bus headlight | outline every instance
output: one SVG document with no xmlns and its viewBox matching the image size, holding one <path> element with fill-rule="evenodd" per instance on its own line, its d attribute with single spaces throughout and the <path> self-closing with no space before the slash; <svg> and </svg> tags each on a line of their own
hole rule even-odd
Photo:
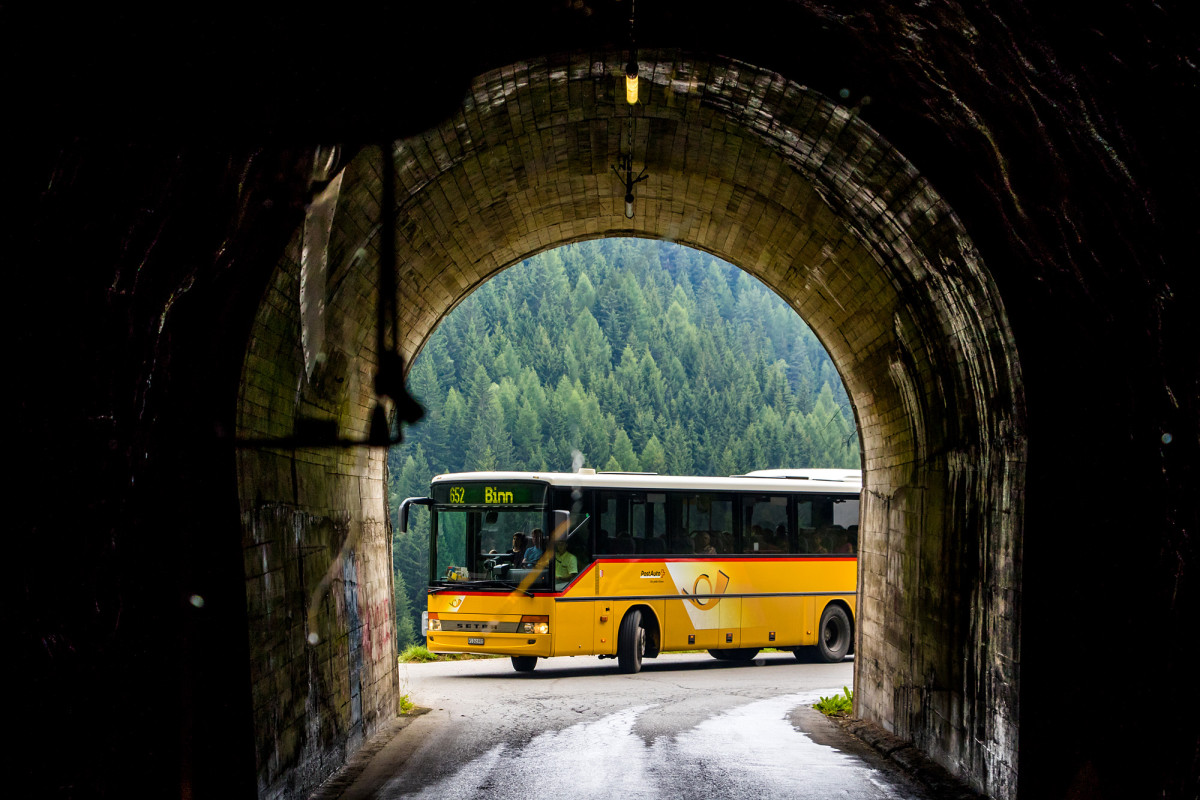
<svg viewBox="0 0 1200 800">
<path fill-rule="evenodd" d="M 549 617 L 545 615 L 523 615 L 520 621 L 520 631 L 527 634 L 549 634 Z"/>
<path fill-rule="evenodd" d="M 431 631 L 441 631 L 441 622 L 436 613 L 424 612 L 423 615 L 423 625 L 426 629 L 426 632 Z"/>
</svg>

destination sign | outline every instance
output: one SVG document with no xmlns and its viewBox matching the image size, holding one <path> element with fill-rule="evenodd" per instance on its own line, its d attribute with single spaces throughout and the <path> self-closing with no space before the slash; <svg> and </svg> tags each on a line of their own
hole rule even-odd
<svg viewBox="0 0 1200 800">
<path fill-rule="evenodd" d="M 547 485 L 538 483 L 498 482 L 473 482 L 458 484 L 439 483 L 433 486 L 433 500 L 440 505 L 499 506 L 544 506 Z"/>
</svg>

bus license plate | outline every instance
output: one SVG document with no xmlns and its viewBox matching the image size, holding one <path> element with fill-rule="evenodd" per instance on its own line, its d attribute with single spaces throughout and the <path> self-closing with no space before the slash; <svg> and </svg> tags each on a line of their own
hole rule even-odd
<svg viewBox="0 0 1200 800">
<path fill-rule="evenodd" d="M 468 645 L 478 646 L 482 646 L 485 642 L 484 637 L 468 637 L 467 641 Z"/>
</svg>

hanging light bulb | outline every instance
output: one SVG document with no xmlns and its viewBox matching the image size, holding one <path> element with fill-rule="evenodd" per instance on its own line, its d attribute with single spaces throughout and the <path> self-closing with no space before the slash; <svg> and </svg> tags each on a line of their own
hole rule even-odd
<svg viewBox="0 0 1200 800">
<path fill-rule="evenodd" d="M 625 204 L 625 217 L 628 219 L 633 219 L 634 215 L 634 196 L 631 190 L 626 193 L 624 200 Z"/>
<path fill-rule="evenodd" d="M 629 59 L 627 63 L 625 73 L 626 95 L 627 102 L 631 107 L 638 102 L 638 64 L 635 34 L 635 0 L 630 0 L 629 35 Z"/>
</svg>

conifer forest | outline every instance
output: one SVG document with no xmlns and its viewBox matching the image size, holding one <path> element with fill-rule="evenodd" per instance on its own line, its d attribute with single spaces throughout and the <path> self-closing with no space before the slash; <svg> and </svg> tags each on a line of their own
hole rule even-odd
<svg viewBox="0 0 1200 800">
<path fill-rule="evenodd" d="M 539 254 L 500 273 L 466 299 L 442 321 L 412 365 L 408 378 L 409 390 L 425 407 L 424 419 L 403 431 L 405 441 L 389 450 L 389 498 L 393 516 L 404 497 L 428 495 L 430 478 L 439 473 L 478 470 L 573 471 L 576 467 L 683 475 L 728 475 L 778 467 L 859 467 L 859 446 L 851 407 L 834 365 L 815 335 L 785 302 L 749 274 L 706 253 L 666 242 L 629 238 L 612 238 L 573 244 Z M 421 641 L 419 624 L 428 578 L 428 514 L 420 508 L 412 513 L 408 532 L 393 534 L 397 648 Z"/>
</svg>

